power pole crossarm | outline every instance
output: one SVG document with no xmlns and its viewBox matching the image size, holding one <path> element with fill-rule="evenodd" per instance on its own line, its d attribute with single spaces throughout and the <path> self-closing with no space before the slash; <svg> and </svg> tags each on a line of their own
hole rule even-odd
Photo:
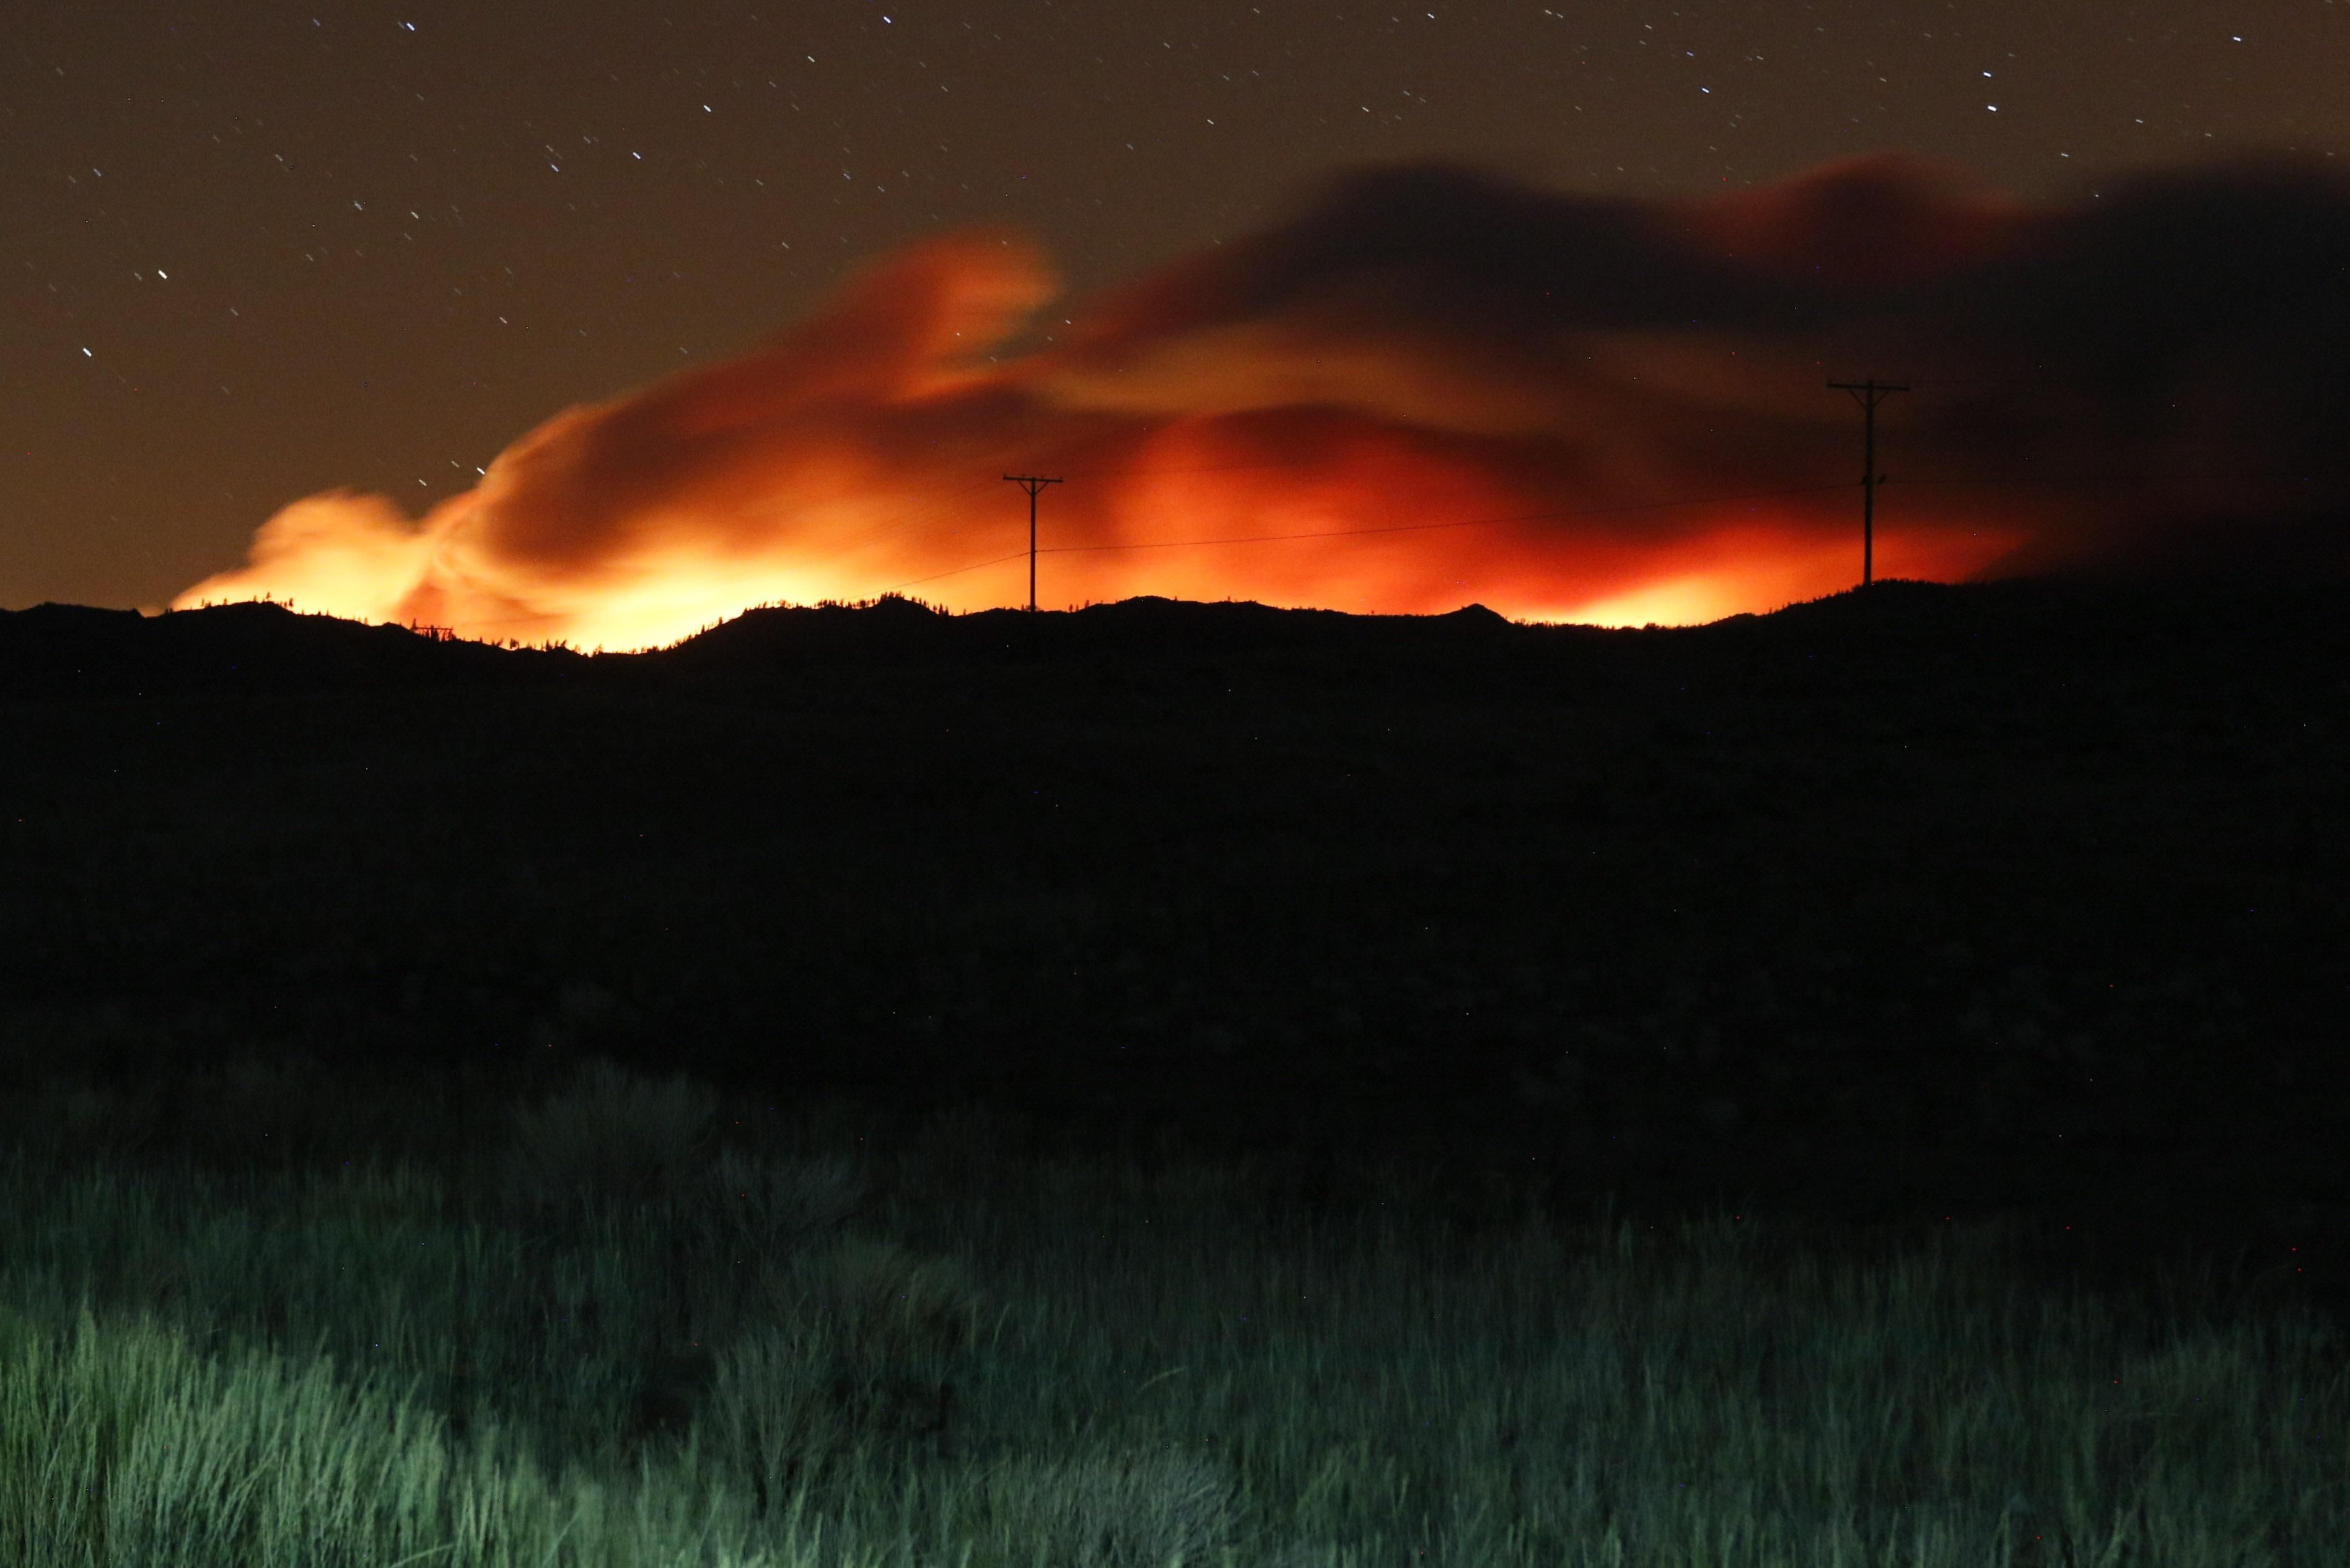
<svg viewBox="0 0 2350 1568">
<path fill-rule="evenodd" d="M 1876 471 L 1874 453 L 1874 428 L 1877 405 L 1887 395 L 1912 389 L 1905 384 L 1877 383 L 1871 379 L 1860 383 L 1827 382 L 1828 389 L 1846 389 L 1864 411 L 1864 472 L 1862 478 L 1864 506 L 1864 587 L 1873 581 L 1873 491 L 1881 479 Z"/>
<path fill-rule="evenodd" d="M 1033 616 L 1036 607 L 1036 497 L 1044 486 L 1064 483 L 1060 477 L 1048 478 L 1030 475 L 1016 476 L 1003 475 L 1004 482 L 1018 483 L 1026 491 L 1029 500 L 1030 563 L 1028 612 Z"/>
</svg>

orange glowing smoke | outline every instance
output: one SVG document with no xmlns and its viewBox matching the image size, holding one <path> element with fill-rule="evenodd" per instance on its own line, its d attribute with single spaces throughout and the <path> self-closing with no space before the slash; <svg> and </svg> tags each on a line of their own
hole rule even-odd
<svg viewBox="0 0 2350 1568">
<path fill-rule="evenodd" d="M 259 529 L 247 564 L 189 588 L 178 604 L 266 595 L 356 618 L 446 624 L 466 637 L 628 648 L 664 644 L 754 603 L 856 599 L 899 588 L 960 610 L 1024 600 L 1027 501 L 1003 473 L 1066 475 L 1043 499 L 1039 600 L 1049 607 L 1149 594 L 1414 614 L 1481 602 L 1513 618 L 1685 624 L 1846 587 L 1858 575 L 1858 414 L 1825 380 L 1876 374 L 1917 387 L 1881 410 L 1878 576 L 1939 578 L 2127 555 L 2136 540 L 2210 518 L 2338 509 L 2350 483 L 2324 400 L 2283 420 L 2264 398 L 2281 352 L 2316 369 L 2350 337 L 2333 279 L 2350 260 L 2345 189 L 2303 171 L 2241 170 L 2151 182 L 2075 208 L 2022 209 L 1910 161 L 1876 159 L 1711 202 L 1634 203 L 1557 196 L 1446 169 L 1397 169 L 1355 178 L 1294 224 L 1176 265 L 1079 310 L 1066 342 L 1016 358 L 989 358 L 1055 291 L 1043 259 L 1015 236 L 970 234 L 920 245 L 875 265 L 812 321 L 743 358 L 557 416 L 500 455 L 477 487 L 413 521 L 385 498 L 336 493 L 294 503 Z M 2263 303 L 2249 308 L 2230 278 L 2267 266 Z M 2232 271 L 2199 271 L 2224 242 Z"/>
</svg>

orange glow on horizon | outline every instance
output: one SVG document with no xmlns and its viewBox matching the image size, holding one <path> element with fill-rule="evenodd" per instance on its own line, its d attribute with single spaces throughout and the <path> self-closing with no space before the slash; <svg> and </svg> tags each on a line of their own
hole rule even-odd
<svg viewBox="0 0 2350 1568">
<path fill-rule="evenodd" d="M 1898 160 L 1873 160 L 1712 202 L 1655 203 L 1639 213 L 1503 192 L 1440 171 L 1399 175 L 1292 228 L 1182 262 L 1073 314 L 1076 329 L 1030 355 L 988 355 L 1055 287 L 1034 248 L 1000 233 L 949 236 L 886 258 L 799 328 L 737 358 L 556 416 L 497 457 L 475 488 L 412 520 L 387 498 L 335 492 L 294 502 L 259 528 L 245 564 L 190 587 L 174 607 L 264 596 L 365 621 L 442 625 L 471 639 L 627 649 L 667 645 L 758 604 L 864 601 L 897 590 L 958 612 L 1026 602 L 1027 500 L 1003 473 L 1060 476 L 1038 503 L 1038 601 L 1046 607 L 1158 596 L 1389 614 L 1445 613 L 1474 601 L 1513 619 L 1675 626 L 1773 609 L 1853 587 L 1860 567 L 1857 421 L 1829 377 L 1868 369 L 1800 265 L 1863 228 L 1898 221 L 1899 250 L 1836 285 L 1870 303 L 1866 333 L 1902 343 L 1919 390 L 1886 408 L 1877 452 L 1901 486 L 1878 493 L 1877 575 L 1948 581 L 2127 549 L 2140 523 L 2275 504 L 2242 478 L 2196 484 L 2223 450 L 2244 474 L 2294 472 L 2241 443 L 2241 407 L 2219 392 L 2176 406 L 2203 422 L 2148 441 L 2012 370 L 2042 352 L 1952 317 L 1936 278 L 1991 256 L 2031 256 L 2054 221 Z M 1554 244 L 1561 277 L 1585 264 L 1585 231 L 1634 257 L 1569 299 L 1492 244 L 1457 244 L 1460 223 Z M 1973 490 L 2004 467 L 2040 475 L 2131 471 L 2136 489 Z M 1521 207 L 1544 199 L 1565 237 L 1523 227 Z M 2008 408 L 1979 390 L 2012 382 L 2048 400 Z"/>
<path fill-rule="evenodd" d="M 1146 596 L 1386 614 L 1441 614 L 1475 601 L 1511 619 L 1622 626 L 1696 624 L 1835 593 L 1857 580 L 1856 496 L 1827 488 L 1802 510 L 1635 502 L 1586 510 L 1571 477 L 1545 472 L 1517 446 L 1466 441 L 1367 420 L 1284 413 L 1126 421 L 1062 444 L 1068 481 L 1045 492 L 1039 508 L 1039 603 L 1048 609 Z M 478 487 L 411 521 L 384 498 L 335 493 L 294 503 L 259 531 L 249 565 L 191 587 L 177 606 L 264 595 L 362 620 L 441 624 L 471 639 L 626 649 L 666 646 L 757 605 L 864 601 L 897 590 L 959 614 L 1026 601 L 1026 497 L 999 479 L 1003 462 L 950 469 L 917 458 L 895 473 L 858 445 L 801 453 L 705 496 L 690 485 L 637 510 L 586 560 L 567 562 L 497 547 L 502 505 L 569 431 L 592 427 L 601 410 L 569 413 L 499 459 Z M 1882 573 L 1955 581 L 1981 572 L 2024 537 L 2022 527 L 1977 528 L 1932 518 L 1879 523 Z M 929 399 L 920 412 L 934 418 L 957 401 Z"/>
<path fill-rule="evenodd" d="M 1762 613 L 1852 588 L 1858 582 L 1859 529 L 1840 535 L 1817 524 L 1809 528 L 1729 526 L 1687 546 L 1631 591 L 1574 604 L 1555 613 L 1524 615 L 1521 618 L 1609 627 L 1702 625 L 1740 614 Z M 2024 530 L 1938 528 L 1892 539 L 1881 526 L 1877 540 L 1878 577 L 1954 582 L 1975 578 L 2023 541 Z"/>
<path fill-rule="evenodd" d="M 1348 529 L 1395 527 L 1385 506 L 1355 505 L 1327 476 L 1298 496 L 1253 495 L 1191 509 L 1183 492 L 1147 480 L 1109 503 L 1122 544 L 1232 540 L 1185 547 L 1091 550 L 1054 545 L 1050 511 L 1040 511 L 1039 605 L 1056 609 L 1146 596 L 1203 601 L 1247 599 L 1283 608 L 1334 608 L 1358 614 L 1441 614 L 1477 602 L 1512 620 L 1617 627 L 1698 625 L 1827 596 L 1858 581 L 1858 526 L 1804 519 L 1761 528 L 1746 517 L 1694 520 L 1669 546 L 1625 545 L 1565 560 L 1527 524 L 1355 534 Z M 759 605 L 865 601 L 896 590 L 954 614 L 1024 604 L 1027 586 L 1024 497 L 981 493 L 990 515 L 890 549 L 868 545 L 861 571 L 828 575 L 801 557 L 730 557 L 682 548 L 643 551 L 580 582 L 504 583 L 494 572 L 469 569 L 461 546 L 444 542 L 436 594 L 400 593 L 415 563 L 432 556 L 435 518 L 403 525 L 369 497 L 312 497 L 280 514 L 286 525 L 265 535 L 256 568 L 208 580 L 177 600 L 178 607 L 262 595 L 364 621 L 445 624 L 464 639 L 626 650 L 667 646 Z M 1971 577 L 2014 547 L 2022 529 L 1943 529 L 1902 541 L 1879 529 L 1880 575 L 1953 582 Z M 902 575 L 981 547 L 986 533 L 1003 558 L 923 582 Z M 267 545 L 308 540 L 340 516 L 351 529 L 333 548 L 270 560 Z M 874 508 L 825 531 L 843 536 L 842 559 L 851 536 L 903 523 Z"/>
</svg>

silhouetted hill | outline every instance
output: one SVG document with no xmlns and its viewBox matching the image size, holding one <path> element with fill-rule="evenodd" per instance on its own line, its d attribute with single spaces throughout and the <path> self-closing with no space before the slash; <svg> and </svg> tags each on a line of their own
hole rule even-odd
<svg viewBox="0 0 2350 1568">
<path fill-rule="evenodd" d="M 19 612 L 0 611 L 0 696 L 16 698 L 210 688 L 302 690 L 506 679 L 578 663 L 579 656 L 557 652 L 503 649 L 477 643 L 439 642 L 400 627 L 369 626 L 324 615 L 298 614 L 273 603 L 239 603 L 149 617 L 137 611 L 44 604 Z"/>
<path fill-rule="evenodd" d="M 1509 633 L 1510 623 L 1480 605 L 1430 617 L 1356 616 L 1332 610 L 1276 608 L 1251 602 L 1196 602 L 1147 596 L 1074 611 L 994 610 L 953 617 L 903 598 L 885 597 L 868 606 L 757 608 L 650 658 L 652 663 L 701 675 L 769 671 L 780 661 L 844 658 L 899 661 L 1049 652 L 1056 656 L 1090 656 L 1118 652 L 1242 652 L 1292 649 L 1359 649 L 1378 644 L 1416 649 Z"/>
<path fill-rule="evenodd" d="M 2333 585 L 2169 580 L 1880 586 L 1703 628 L 1638 632 L 1513 626 L 1484 611 L 1398 618 L 1146 598 L 1066 613 L 941 616 L 911 603 L 754 611 L 662 652 L 591 657 L 454 645 L 252 605 L 151 618 L 49 606 L 0 618 L 0 1081 L 79 1065 L 149 1076 L 248 1049 L 407 1071 L 519 1077 L 592 1050 L 766 1096 L 849 1092 L 909 1108 L 993 1099 L 1071 1141 L 1162 1135 L 1224 1149 L 1358 1147 L 1485 1166 L 1564 1191 L 1610 1189 L 1656 1202 L 1745 1198 L 1822 1210 L 2141 1212 L 2171 1226 L 2350 1214 L 2350 1065 L 2339 1023 L 2350 968 L 2350 620 Z"/>
<path fill-rule="evenodd" d="M 2320 658 L 2350 646 L 2350 594 L 2332 582 L 2040 579 L 1959 586 L 1892 581 L 1760 615 L 1740 615 L 1708 627 L 1639 630 L 1516 625 L 1477 604 L 1434 617 L 1383 616 L 1146 597 L 1071 611 L 995 610 L 955 617 L 894 596 L 867 605 L 755 608 L 666 649 L 624 656 L 433 640 L 400 627 L 371 626 L 251 602 L 162 615 L 49 604 L 0 615 L 0 695 L 26 698 L 130 691 L 311 689 L 611 678 L 766 679 L 810 663 L 888 666 L 1041 656 L 1082 659 L 1299 654 L 1446 664 L 1502 650 L 1532 658 L 1567 649 L 1605 662 L 1637 646 L 1644 661 L 1725 660 L 1725 675 L 1745 659 L 1911 651 L 1944 665 L 1970 660 L 1986 669 L 2071 654 L 2212 670 L 2266 650 L 2300 649 Z"/>
<path fill-rule="evenodd" d="M 1750 660 L 1900 655 L 1989 670 L 2076 655 L 2212 675 L 2249 659 L 2297 650 L 2320 662 L 2350 648 L 2350 592 L 2333 581 L 2036 578 L 1960 586 L 1897 581 L 1699 628 L 1627 629 L 1515 625 L 1477 604 L 1441 616 L 1383 616 L 1146 597 L 1071 611 L 994 610 L 956 617 L 894 596 L 866 605 L 754 608 L 664 650 L 610 655 L 434 640 L 400 627 L 365 625 L 256 602 L 160 615 L 49 604 L 0 615 L 0 695 L 21 698 L 142 691 L 309 689 L 609 679 L 766 680 L 808 664 L 898 666 L 1033 658 L 1112 659 L 1294 654 L 1444 666 L 1501 653 L 1538 658 L 1566 650 L 1607 666 L 1637 647 L 1640 667 L 1719 662 L 1726 678 Z"/>
<path fill-rule="evenodd" d="M 1041 645 L 1058 654 L 1162 650 L 1240 652 L 1317 647 L 1359 649 L 1380 643 L 1415 649 L 1510 633 L 1509 623 L 1479 605 L 1432 617 L 1360 617 L 1327 610 L 1284 610 L 1247 602 L 1194 603 L 1149 597 L 1031 618 L 1017 609 L 951 616 L 895 596 L 864 606 L 759 607 L 663 650 L 623 656 L 439 640 L 394 626 L 369 626 L 266 603 L 240 603 L 160 615 L 52 604 L 0 615 L 0 695 L 21 697 L 192 688 L 288 689 L 576 678 L 591 665 L 614 672 L 761 676 L 812 660 L 905 662 L 1027 653 Z"/>
</svg>

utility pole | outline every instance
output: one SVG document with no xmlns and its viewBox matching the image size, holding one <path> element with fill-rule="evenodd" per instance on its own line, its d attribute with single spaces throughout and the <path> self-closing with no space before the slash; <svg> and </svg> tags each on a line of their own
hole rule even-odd
<svg viewBox="0 0 2350 1568">
<path fill-rule="evenodd" d="M 1864 471 L 1862 481 L 1864 498 L 1864 588 L 1873 581 L 1873 498 L 1875 486 L 1885 479 L 1877 473 L 1874 454 L 1874 424 L 1877 406 L 1887 394 L 1912 389 L 1906 385 L 1877 383 L 1871 379 L 1859 384 L 1827 382 L 1828 389 L 1846 389 L 1864 411 Z"/>
<path fill-rule="evenodd" d="M 1044 486 L 1064 483 L 1061 478 L 1004 475 L 1003 481 L 1021 484 L 1029 496 L 1030 549 L 1029 599 L 1027 608 L 1032 618 L 1035 610 L 1036 497 Z"/>
</svg>

